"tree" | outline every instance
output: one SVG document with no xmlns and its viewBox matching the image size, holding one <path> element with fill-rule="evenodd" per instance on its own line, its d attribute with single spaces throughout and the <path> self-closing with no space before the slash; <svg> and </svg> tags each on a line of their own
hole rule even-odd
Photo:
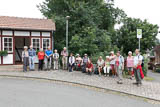
<svg viewBox="0 0 160 107">
<path fill-rule="evenodd" d="M 118 30 L 117 31 L 114 36 L 113 39 L 115 39 L 114 44 L 115 44 L 119 47 L 117 48 L 123 48 L 123 51 L 126 55 L 128 52 L 129 51 L 133 51 L 138 48 L 138 40 L 136 34 L 137 36 L 137 29 L 142 29 L 142 33 L 143 35 L 141 41 L 141 52 L 144 53 L 145 53 L 147 49 L 152 49 L 155 45 L 156 37 L 158 33 L 158 26 L 156 25 L 151 24 L 145 20 L 143 21 L 139 19 L 131 18 L 127 18 L 123 20 L 123 26 Z"/>
<path fill-rule="evenodd" d="M 83 54 L 84 53 L 94 54 L 96 52 L 103 52 L 107 50 L 109 51 L 111 45 L 111 41 L 110 36 L 111 38 L 111 34 L 110 32 L 114 30 L 114 24 L 121 20 L 121 18 L 125 16 L 125 13 L 121 10 L 117 8 L 114 8 L 113 0 L 106 0 L 108 1 L 102 0 L 46 0 L 44 3 L 39 5 L 39 8 L 43 15 L 54 20 L 56 24 L 55 41 L 55 46 L 58 50 L 62 49 L 65 45 L 65 23 L 66 19 L 65 18 L 66 16 L 70 16 L 69 23 L 69 50 L 74 52 Z"/>
</svg>

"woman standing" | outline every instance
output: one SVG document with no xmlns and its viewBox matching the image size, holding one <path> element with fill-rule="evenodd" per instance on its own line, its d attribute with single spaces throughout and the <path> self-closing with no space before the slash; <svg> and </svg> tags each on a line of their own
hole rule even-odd
<svg viewBox="0 0 160 107">
<path fill-rule="evenodd" d="M 122 84 L 123 83 L 122 79 L 123 79 L 122 73 L 124 69 L 124 60 L 123 56 L 120 55 L 120 50 L 119 52 L 118 50 L 117 55 L 115 59 L 115 68 L 118 78 L 117 84 L 118 82 L 118 84 Z"/>
<path fill-rule="evenodd" d="M 24 51 L 22 51 L 22 56 L 23 68 L 23 72 L 27 72 L 27 67 L 29 64 L 29 58 L 28 47 L 26 46 L 24 46 Z"/>
<path fill-rule="evenodd" d="M 134 57 L 132 56 L 132 52 L 130 50 L 128 53 L 127 62 L 127 66 L 130 77 L 130 79 L 133 79 L 134 75 L 133 71 L 134 63 Z"/>
<path fill-rule="evenodd" d="M 39 63 L 38 70 L 43 70 L 43 66 L 45 53 L 44 52 L 42 48 L 41 48 L 39 52 L 38 51 L 38 55 Z"/>
</svg>

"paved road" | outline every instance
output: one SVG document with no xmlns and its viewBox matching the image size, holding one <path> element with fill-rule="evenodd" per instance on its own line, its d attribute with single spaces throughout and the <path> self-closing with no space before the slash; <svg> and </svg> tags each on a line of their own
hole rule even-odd
<svg viewBox="0 0 160 107">
<path fill-rule="evenodd" d="M 154 78 L 153 82 L 159 82 L 160 84 L 160 73 L 152 72 L 153 71 L 148 71 L 147 76 Z"/>
<path fill-rule="evenodd" d="M 144 101 L 141 99 L 137 99 L 119 95 L 115 94 L 99 92 L 92 90 L 87 89 L 78 87 L 69 86 L 51 82 L 43 81 L 30 80 L 18 79 L 4 78 L 0 78 L 0 107 L 159 107 L 160 105 L 155 104 L 155 105 L 152 104 Z"/>
</svg>

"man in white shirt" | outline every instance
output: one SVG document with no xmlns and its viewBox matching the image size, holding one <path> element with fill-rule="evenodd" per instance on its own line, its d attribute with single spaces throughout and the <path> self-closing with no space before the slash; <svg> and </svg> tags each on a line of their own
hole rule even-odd
<svg viewBox="0 0 160 107">
<path fill-rule="evenodd" d="M 71 52 L 69 59 L 69 72 L 72 72 L 74 67 L 75 59 L 75 58 Z"/>
<path fill-rule="evenodd" d="M 143 57 L 140 55 L 139 49 L 137 49 L 135 50 L 136 56 L 134 56 L 134 74 L 135 76 L 136 82 L 135 85 L 136 83 L 139 87 L 142 83 L 141 81 L 142 79 L 141 78 L 140 69 L 137 69 L 138 66 L 141 66 Z"/>
</svg>

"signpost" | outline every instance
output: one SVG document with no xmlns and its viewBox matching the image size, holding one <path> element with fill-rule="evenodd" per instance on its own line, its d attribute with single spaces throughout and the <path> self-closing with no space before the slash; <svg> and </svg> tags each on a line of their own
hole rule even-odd
<svg viewBox="0 0 160 107">
<path fill-rule="evenodd" d="M 142 29 L 137 29 L 137 37 L 139 40 L 139 51 L 140 49 L 140 40 L 142 37 Z"/>
</svg>

